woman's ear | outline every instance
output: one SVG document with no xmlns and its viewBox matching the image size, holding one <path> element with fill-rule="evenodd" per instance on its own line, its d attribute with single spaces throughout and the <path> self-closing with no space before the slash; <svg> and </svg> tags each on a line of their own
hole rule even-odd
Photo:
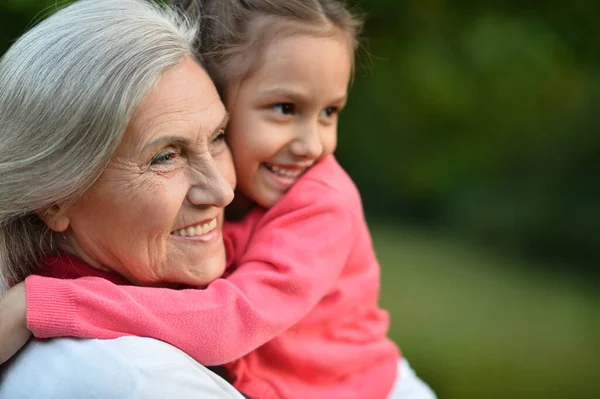
<svg viewBox="0 0 600 399">
<path fill-rule="evenodd" d="M 59 205 L 53 205 L 53 206 L 37 212 L 38 215 L 50 229 L 56 232 L 62 232 L 66 231 L 70 224 L 70 220 L 65 211 L 64 213 Z"/>
</svg>

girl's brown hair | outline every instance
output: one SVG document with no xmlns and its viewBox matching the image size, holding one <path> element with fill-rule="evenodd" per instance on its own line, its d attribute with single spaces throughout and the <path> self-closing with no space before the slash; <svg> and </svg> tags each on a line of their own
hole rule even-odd
<svg viewBox="0 0 600 399">
<path fill-rule="evenodd" d="M 341 31 L 347 35 L 353 52 L 359 43 L 357 38 L 362 26 L 362 19 L 355 16 L 341 0 L 170 0 L 186 10 L 188 14 L 201 17 L 201 26 L 198 42 L 199 57 L 213 80 L 219 92 L 225 100 L 228 85 L 241 80 L 253 71 L 261 61 L 261 56 L 266 46 L 276 37 L 298 33 L 308 33 L 326 35 L 332 35 Z"/>
</svg>

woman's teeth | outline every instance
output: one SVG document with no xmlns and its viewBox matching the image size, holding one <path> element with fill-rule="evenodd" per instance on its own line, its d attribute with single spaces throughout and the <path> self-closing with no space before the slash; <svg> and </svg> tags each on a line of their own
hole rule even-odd
<svg viewBox="0 0 600 399">
<path fill-rule="evenodd" d="M 291 178 L 296 178 L 301 175 L 304 170 L 304 169 L 291 170 L 268 164 L 265 164 L 266 168 L 268 169 L 275 174 L 279 175 L 279 176 Z"/>
<path fill-rule="evenodd" d="M 204 235 L 214 230 L 217 226 L 217 220 L 216 218 L 211 221 L 205 224 L 185 228 L 177 230 L 171 233 L 176 236 L 187 237 L 191 237 Z"/>
</svg>

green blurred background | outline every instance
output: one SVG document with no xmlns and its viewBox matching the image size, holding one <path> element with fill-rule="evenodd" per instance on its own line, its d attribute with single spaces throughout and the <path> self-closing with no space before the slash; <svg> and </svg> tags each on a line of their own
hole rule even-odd
<svg viewBox="0 0 600 399">
<path fill-rule="evenodd" d="M 600 2 L 577 0 L 568 1 L 366 0 L 354 2 L 368 17 L 350 102 L 342 117 L 338 157 L 359 186 L 383 270 L 382 304 L 393 313 L 392 335 L 419 374 L 432 385 L 442 399 L 501 398 L 600 398 L 600 250 L 595 233 L 600 225 L 600 141 L 598 111 L 600 96 L 600 24 Z M 3 0 L 0 6 L 0 54 L 35 20 L 41 11 L 56 4 L 53 0 Z"/>
</svg>

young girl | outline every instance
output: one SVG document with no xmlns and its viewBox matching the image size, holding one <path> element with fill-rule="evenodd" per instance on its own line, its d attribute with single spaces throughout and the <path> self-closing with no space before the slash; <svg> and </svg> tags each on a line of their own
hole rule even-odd
<svg viewBox="0 0 600 399">
<path fill-rule="evenodd" d="M 231 115 L 228 133 L 238 179 L 238 189 L 224 233 L 228 252 L 228 274 L 203 289 L 169 289 L 116 285 L 107 280 L 93 277 L 67 280 L 32 275 L 26 279 L 27 326 L 39 338 L 66 336 L 109 339 L 125 335 L 150 336 L 175 345 L 204 365 L 224 365 L 235 388 L 252 398 L 354 398 L 359 399 L 410 398 L 433 398 L 433 393 L 414 374 L 392 341 L 387 338 L 388 314 L 378 307 L 380 273 L 357 189 L 333 157 L 337 138 L 337 118 L 345 103 L 352 69 L 358 23 L 337 0 L 219 0 L 199 2 L 205 18 L 199 43 L 203 64 L 213 79 Z M 184 230 L 173 234 L 186 235 Z"/>
</svg>

